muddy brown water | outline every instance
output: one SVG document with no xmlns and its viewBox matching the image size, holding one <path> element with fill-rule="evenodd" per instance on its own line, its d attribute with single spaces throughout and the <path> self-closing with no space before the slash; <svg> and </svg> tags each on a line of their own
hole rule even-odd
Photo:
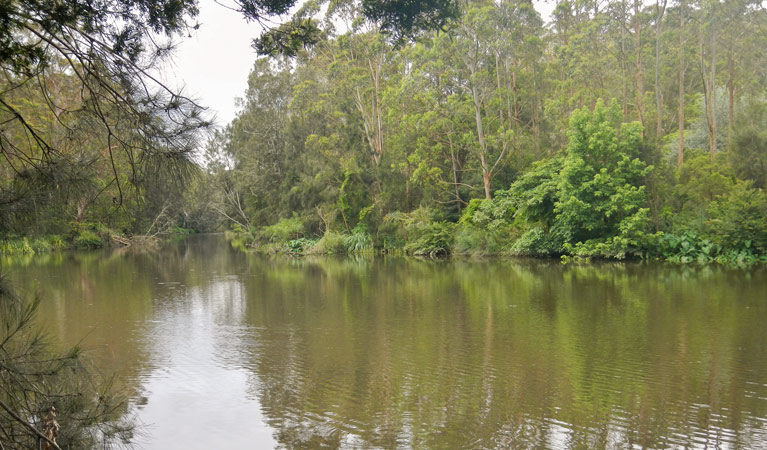
<svg viewBox="0 0 767 450">
<path fill-rule="evenodd" d="M 106 251 L 55 254 L 4 262 L 18 289 L 41 296 L 40 320 L 54 340 L 67 345 L 82 342 L 106 372 L 115 372 L 133 394 L 130 410 L 142 424 L 137 442 L 142 449 L 395 448 L 438 449 L 491 448 L 767 448 L 767 271 L 629 263 L 578 265 L 536 260 L 474 260 L 428 261 L 390 257 L 354 258 L 269 258 L 233 250 L 220 235 L 199 235 L 152 252 Z"/>
</svg>

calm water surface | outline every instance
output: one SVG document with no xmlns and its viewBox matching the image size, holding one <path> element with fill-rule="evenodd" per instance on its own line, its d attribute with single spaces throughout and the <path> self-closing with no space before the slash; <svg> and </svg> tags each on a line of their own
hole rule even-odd
<svg viewBox="0 0 767 450">
<path fill-rule="evenodd" d="M 143 424 L 140 449 L 392 448 L 445 449 L 484 448 L 767 448 L 767 271 L 629 264 L 567 265 L 543 261 L 423 261 L 392 258 L 348 259 L 273 259 L 232 251 L 221 236 L 197 236 L 155 252 L 136 253 L 115 251 L 52 255 L 4 264 L 21 290 L 42 294 L 41 319 L 52 336 L 69 345 L 83 341 L 107 371 L 116 371 L 135 394 L 130 408 Z"/>
</svg>

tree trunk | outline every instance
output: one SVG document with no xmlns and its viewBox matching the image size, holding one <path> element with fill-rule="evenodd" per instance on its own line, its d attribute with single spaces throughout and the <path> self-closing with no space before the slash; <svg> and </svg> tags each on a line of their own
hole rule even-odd
<svg viewBox="0 0 767 450">
<path fill-rule="evenodd" d="M 487 144 L 485 138 L 481 113 L 481 106 L 475 80 L 476 67 L 474 60 L 470 65 L 470 78 L 471 88 L 474 106 L 476 127 L 477 131 L 477 136 L 480 148 L 480 158 L 486 199 L 491 199 L 490 186 L 490 174 L 486 154 L 487 156 Z"/>
<path fill-rule="evenodd" d="M 685 71 L 686 67 L 684 47 L 684 1 L 680 1 L 680 6 L 679 51 L 679 90 L 678 129 L 677 164 L 678 169 L 682 166 L 684 159 L 684 105 L 685 83 Z"/>
<path fill-rule="evenodd" d="M 488 165 L 484 153 L 481 157 L 484 190 L 485 192 L 485 198 L 490 201 L 492 198 L 490 186 L 490 173 L 488 169 Z"/>
<path fill-rule="evenodd" d="M 499 52 L 496 51 L 494 55 L 495 57 L 495 65 L 496 83 L 497 95 L 503 95 L 504 98 L 508 99 L 508 89 L 504 89 L 501 79 L 500 57 Z M 504 119 L 504 112 L 503 108 L 499 108 L 500 123 L 503 125 L 505 120 Z M 507 116 L 508 122 L 507 126 L 511 126 L 511 116 L 509 113 Z"/>
<path fill-rule="evenodd" d="M 662 122 L 663 116 L 663 111 L 662 98 L 660 86 L 660 64 L 661 34 L 662 22 L 668 0 L 665 0 L 661 3 L 656 0 L 656 22 L 655 26 L 656 36 L 655 61 L 655 85 L 656 107 L 657 122 L 656 127 L 656 140 L 660 141 L 663 131 L 663 126 Z"/>
<path fill-rule="evenodd" d="M 735 99 L 734 95 L 736 86 L 735 80 L 734 59 L 731 51 L 728 56 L 728 67 L 729 71 L 728 88 L 728 123 L 727 146 L 728 151 L 732 151 L 732 146 L 734 130 L 734 105 Z"/>
<path fill-rule="evenodd" d="M 460 195 L 459 185 L 461 181 L 461 177 L 459 175 L 457 158 L 455 152 L 451 138 L 449 145 L 450 147 L 450 152 L 452 167 L 452 171 L 455 197 L 459 214 L 462 209 L 462 205 L 463 201 Z"/>
<path fill-rule="evenodd" d="M 713 42 L 715 38 L 712 33 L 707 33 L 711 40 L 711 66 L 709 70 L 706 66 L 706 55 L 704 43 L 704 33 L 700 32 L 699 39 L 700 69 L 704 90 L 705 111 L 707 124 L 709 147 L 709 156 L 712 161 L 716 153 L 716 141 L 715 92 L 715 83 L 716 79 L 715 66 L 715 48 Z"/>
<path fill-rule="evenodd" d="M 643 71 L 641 53 L 641 30 L 639 21 L 640 7 L 640 0 L 634 0 L 634 16 L 633 20 L 635 52 L 636 54 L 636 104 L 639 120 L 644 126 L 644 111 L 643 102 L 644 88 Z M 642 136 L 644 136 L 644 131 L 642 131 Z"/>
<path fill-rule="evenodd" d="M 512 69 L 511 73 L 512 77 L 513 106 L 513 112 L 515 127 L 519 124 L 520 120 L 519 112 L 518 95 L 517 78 L 516 73 L 516 69 Z"/>
<path fill-rule="evenodd" d="M 486 157 L 487 149 L 487 145 L 484 134 L 482 117 L 481 116 L 481 109 L 476 86 L 472 83 L 472 92 L 474 103 L 476 127 L 477 129 L 477 134 L 480 147 L 480 158 L 486 199 L 491 199 L 490 186 L 490 177 L 489 168 Z"/>
</svg>

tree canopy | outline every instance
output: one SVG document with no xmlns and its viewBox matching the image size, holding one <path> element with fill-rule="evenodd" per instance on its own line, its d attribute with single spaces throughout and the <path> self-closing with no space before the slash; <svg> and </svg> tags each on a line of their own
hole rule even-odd
<svg viewBox="0 0 767 450">
<path fill-rule="evenodd" d="M 650 256 L 672 257 L 678 260 L 759 257 L 764 227 L 744 218 L 765 213 L 762 169 L 765 82 L 763 46 L 767 11 L 759 2 L 657 1 L 559 1 L 547 24 L 528 0 L 465 2 L 445 33 L 425 33 L 417 41 L 398 44 L 380 34 L 383 24 L 369 20 L 364 3 L 332 3 L 326 14 L 351 25 L 326 32 L 313 47 L 295 46 L 292 61 L 273 53 L 255 63 L 241 113 L 209 148 L 227 155 L 232 165 L 216 173 L 223 193 L 217 206 L 258 244 L 275 244 L 275 227 L 293 230 L 291 236 L 309 239 L 332 236 L 318 248 L 338 248 L 338 235 L 367 236 L 370 247 L 417 252 L 422 243 L 424 254 L 454 251 L 616 258 Z M 733 239 L 735 228 L 744 238 Z"/>
</svg>

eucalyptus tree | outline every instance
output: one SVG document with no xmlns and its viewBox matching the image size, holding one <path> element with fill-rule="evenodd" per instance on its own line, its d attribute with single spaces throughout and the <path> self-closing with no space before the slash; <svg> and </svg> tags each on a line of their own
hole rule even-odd
<svg viewBox="0 0 767 450">
<path fill-rule="evenodd" d="M 474 119 L 475 157 L 479 159 L 485 198 L 492 199 L 491 180 L 503 166 L 505 159 L 512 148 L 514 130 L 510 127 L 511 119 L 504 121 L 505 102 L 497 102 L 498 96 L 503 94 L 497 83 L 497 55 L 493 55 L 493 41 L 497 31 L 494 17 L 496 13 L 495 5 L 479 3 L 468 8 L 456 32 L 455 55 L 464 72 L 462 76 L 467 83 L 466 87 L 473 107 Z M 497 48 L 502 48 L 504 44 L 500 43 Z"/>
</svg>

